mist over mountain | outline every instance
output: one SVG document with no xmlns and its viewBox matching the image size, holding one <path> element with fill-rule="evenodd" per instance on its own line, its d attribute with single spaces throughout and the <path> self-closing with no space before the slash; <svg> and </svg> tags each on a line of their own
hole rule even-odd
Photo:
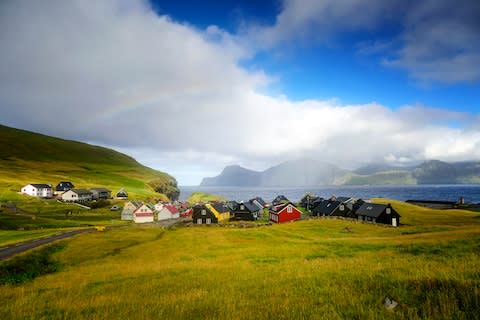
<svg viewBox="0 0 480 320">
<path fill-rule="evenodd" d="M 355 170 L 347 170 L 325 162 L 308 159 L 287 161 L 262 171 L 255 171 L 236 165 L 227 167 L 216 177 L 204 178 L 200 185 L 205 186 L 269 187 L 278 186 L 289 187 L 338 185 L 394 185 L 417 184 L 475 184 L 480 183 L 480 162 L 476 161 L 449 163 L 437 160 L 428 160 L 416 166 L 405 167 L 393 166 L 386 164 L 371 164 Z"/>
</svg>

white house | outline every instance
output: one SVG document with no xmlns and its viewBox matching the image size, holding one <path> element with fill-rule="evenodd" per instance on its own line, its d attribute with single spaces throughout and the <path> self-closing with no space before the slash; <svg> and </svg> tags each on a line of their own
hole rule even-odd
<svg viewBox="0 0 480 320">
<path fill-rule="evenodd" d="M 154 208 L 156 212 L 160 212 L 164 207 L 164 203 L 160 202 L 156 203 L 156 205 L 155 203 Z"/>
<path fill-rule="evenodd" d="M 121 216 L 121 220 L 134 220 L 133 214 L 137 208 L 138 208 L 143 205 L 143 203 L 139 201 L 130 201 L 126 202 L 122 210 Z"/>
<path fill-rule="evenodd" d="M 154 220 L 154 213 L 153 209 L 145 204 L 144 204 L 139 207 L 133 212 L 133 221 L 136 223 L 144 223 L 153 222 Z"/>
<path fill-rule="evenodd" d="M 92 200 L 92 193 L 89 191 L 85 189 L 70 189 L 62 194 L 62 200 L 66 202 L 84 202 Z"/>
<path fill-rule="evenodd" d="M 105 188 L 101 188 L 100 187 L 96 188 L 91 188 L 90 191 L 92 194 L 92 198 L 96 200 L 101 199 L 110 199 L 111 197 L 111 190 Z"/>
<path fill-rule="evenodd" d="M 21 192 L 28 195 L 32 196 L 37 197 L 49 198 L 53 196 L 53 190 L 51 185 L 47 184 L 29 184 L 23 187 L 22 186 Z"/>
<path fill-rule="evenodd" d="M 180 215 L 178 209 L 173 205 L 169 204 L 165 204 L 162 209 L 158 212 L 157 219 L 158 220 L 165 220 L 170 219 L 179 218 Z"/>
</svg>

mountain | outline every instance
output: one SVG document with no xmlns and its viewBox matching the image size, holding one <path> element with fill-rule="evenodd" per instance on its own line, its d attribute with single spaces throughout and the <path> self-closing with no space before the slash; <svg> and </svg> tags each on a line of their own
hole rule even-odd
<svg viewBox="0 0 480 320">
<path fill-rule="evenodd" d="M 46 183 L 54 185 L 61 181 L 72 181 L 77 188 L 106 187 L 115 192 L 123 187 L 132 196 L 155 196 L 155 192 L 162 193 L 173 199 L 178 198 L 179 192 L 175 178 L 165 173 L 144 166 L 131 157 L 110 149 L 75 141 L 67 140 L 0 125 L 0 193 L 19 191 L 21 186 L 31 183 Z"/>
<path fill-rule="evenodd" d="M 200 185 L 203 186 L 241 186 L 245 187 L 252 186 L 309 186 L 331 184 L 341 184 L 344 180 L 344 176 L 349 172 L 338 168 L 330 164 L 308 159 L 302 159 L 300 160 L 288 161 L 263 171 L 255 171 L 247 169 L 237 165 L 226 167 L 217 177 L 204 178 Z"/>
<path fill-rule="evenodd" d="M 467 162 L 449 163 L 436 160 L 430 160 L 413 167 L 398 167 L 385 164 L 373 164 L 351 171 L 339 168 L 331 164 L 309 159 L 302 159 L 293 161 L 287 161 L 263 171 L 254 171 L 238 166 L 230 166 L 225 168 L 219 176 L 203 179 L 201 185 L 206 186 L 252 186 L 257 187 L 280 186 L 290 187 L 305 186 L 340 185 L 397 185 L 420 184 L 449 184 L 480 183 L 480 162 Z"/>
</svg>

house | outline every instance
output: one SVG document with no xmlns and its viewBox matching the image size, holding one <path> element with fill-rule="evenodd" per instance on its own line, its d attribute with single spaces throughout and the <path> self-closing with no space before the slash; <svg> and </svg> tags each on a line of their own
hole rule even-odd
<svg viewBox="0 0 480 320">
<path fill-rule="evenodd" d="M 188 210 L 183 211 L 180 213 L 180 217 L 189 217 L 193 215 L 193 209 L 191 208 L 186 209 Z"/>
<path fill-rule="evenodd" d="M 257 197 L 251 199 L 248 201 L 256 204 L 259 204 L 261 207 L 266 208 L 269 206 L 268 203 L 265 202 L 262 198 L 257 196 Z"/>
<path fill-rule="evenodd" d="M 400 215 L 394 210 L 390 204 L 386 205 L 369 203 L 365 203 L 357 210 L 356 214 L 359 221 L 369 221 L 374 223 L 378 223 L 390 225 L 397 227 L 400 223 Z"/>
<path fill-rule="evenodd" d="M 348 205 L 344 202 L 332 200 L 324 200 L 314 207 L 312 211 L 312 216 L 339 216 L 355 218 L 355 215 Z"/>
<path fill-rule="evenodd" d="M 98 187 L 96 188 L 91 188 L 90 191 L 92 193 L 92 197 L 94 200 L 98 200 L 103 199 L 103 200 L 110 199 L 111 197 L 111 190 L 104 188 Z"/>
<path fill-rule="evenodd" d="M 72 182 L 67 181 L 63 181 L 58 183 L 55 189 L 55 194 L 57 194 L 59 195 L 71 189 L 75 188 L 75 187 Z"/>
<path fill-rule="evenodd" d="M 272 207 L 277 205 L 286 203 L 291 202 L 283 195 L 278 195 L 272 202 Z"/>
<path fill-rule="evenodd" d="M 278 223 L 282 223 L 284 222 L 297 220 L 301 219 L 301 211 L 300 211 L 290 202 L 282 204 L 281 204 L 274 206 L 271 207 L 269 211 L 269 218 L 271 222 Z"/>
<path fill-rule="evenodd" d="M 47 198 L 51 198 L 53 195 L 53 190 L 51 185 L 47 184 L 29 184 L 21 188 L 21 193 L 36 197 Z"/>
<path fill-rule="evenodd" d="M 166 204 L 164 205 L 163 205 L 161 210 L 159 212 L 158 210 L 157 219 L 158 221 L 163 220 L 171 219 L 175 219 L 180 217 L 180 214 L 176 206 L 175 206 L 171 204 Z"/>
<path fill-rule="evenodd" d="M 121 220 L 133 220 L 133 214 L 135 210 L 143 204 L 142 202 L 138 201 L 129 201 L 127 202 L 126 202 L 122 210 L 121 216 Z"/>
<path fill-rule="evenodd" d="M 300 200 L 299 205 L 309 211 L 314 210 L 312 209 L 318 205 L 318 204 L 324 200 L 323 198 L 316 196 L 310 193 L 308 193 Z"/>
<path fill-rule="evenodd" d="M 128 194 L 123 188 L 119 190 L 119 191 L 116 195 L 116 199 L 128 199 Z"/>
<path fill-rule="evenodd" d="M 91 201 L 92 199 L 92 194 L 89 190 L 83 189 L 70 189 L 62 194 L 61 197 L 63 201 L 68 202 L 84 202 Z"/>
<path fill-rule="evenodd" d="M 137 208 L 133 211 L 133 221 L 136 223 L 146 223 L 153 222 L 154 220 L 154 209 L 153 207 L 146 204 L 142 204 Z"/>
<path fill-rule="evenodd" d="M 198 224 L 209 224 L 216 223 L 224 221 L 228 221 L 230 217 L 230 210 L 225 204 L 216 202 L 217 203 L 209 203 L 205 204 L 197 205 L 193 207 L 193 213 L 192 215 L 193 223 Z"/>
<path fill-rule="evenodd" d="M 233 209 L 233 214 L 234 220 L 241 220 L 254 221 L 261 217 L 263 209 L 252 202 L 240 202 L 242 203 L 237 203 L 237 204 Z"/>
</svg>

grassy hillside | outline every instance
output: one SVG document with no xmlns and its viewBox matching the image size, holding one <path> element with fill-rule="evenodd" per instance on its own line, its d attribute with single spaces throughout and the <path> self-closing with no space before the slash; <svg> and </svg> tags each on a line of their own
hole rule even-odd
<svg viewBox="0 0 480 320">
<path fill-rule="evenodd" d="M 110 149 L 73 141 L 65 140 L 0 125 L 0 201 L 11 199 L 20 200 L 16 194 L 22 186 L 31 183 L 46 183 L 54 185 L 61 181 L 72 181 L 77 188 L 87 188 L 99 186 L 107 187 L 116 193 L 122 187 L 133 197 L 146 197 L 155 195 L 155 189 L 173 196 L 178 190 L 175 179 L 168 174 L 143 166 L 134 159 L 128 156 Z"/>
<path fill-rule="evenodd" d="M 191 204 L 194 204 L 204 202 L 208 202 L 223 201 L 227 200 L 223 197 L 218 195 L 210 194 L 202 192 L 193 192 L 186 201 L 187 202 Z"/>
<path fill-rule="evenodd" d="M 65 242 L 65 246 L 39 253 L 51 267 L 52 273 L 22 284 L 0 284 L 0 319 L 100 319 L 111 318 L 154 319 L 460 319 L 478 319 L 480 306 L 480 219 L 477 213 L 459 210 L 436 211 L 394 201 L 405 226 L 394 228 L 343 220 L 319 219 L 249 229 L 202 226 L 166 229 L 150 226 L 131 226 L 100 233 L 84 234 Z M 386 296 L 399 303 L 395 310 L 388 310 L 382 305 Z"/>
<path fill-rule="evenodd" d="M 351 174 L 346 180 L 344 184 L 349 185 L 404 185 L 417 184 L 417 182 L 410 172 L 406 171 L 389 171 L 385 172 L 374 173 L 367 175 L 363 175 Z"/>
</svg>

